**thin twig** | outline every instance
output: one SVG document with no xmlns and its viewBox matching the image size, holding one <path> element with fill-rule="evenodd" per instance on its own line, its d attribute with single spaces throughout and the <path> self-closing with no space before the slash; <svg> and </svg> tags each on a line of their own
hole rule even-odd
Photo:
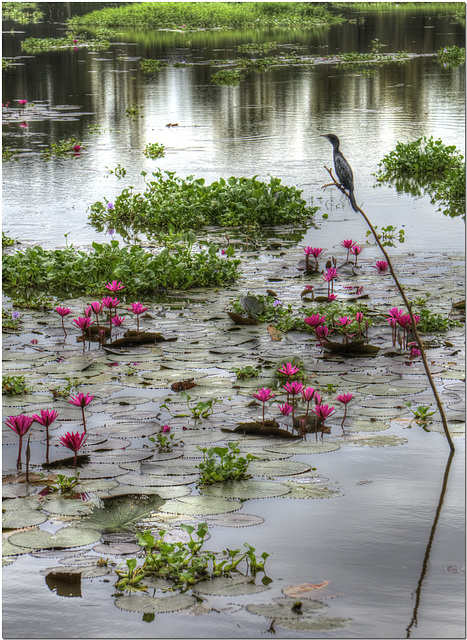
<svg viewBox="0 0 467 640">
<path fill-rule="evenodd" d="M 444 431 L 451 449 L 454 453 L 455 448 L 448 428 L 447 421 L 443 406 L 430 371 L 422 341 L 418 332 L 412 310 L 412 304 L 408 299 L 395 273 L 392 263 L 373 226 L 364 211 L 357 205 L 358 210 L 364 218 L 387 262 L 392 276 L 395 283 L 410 315 L 412 332 L 417 342 L 426 374 L 436 402 L 442 421 Z M 328 172 L 333 181 L 333 186 L 335 186 L 350 199 L 350 196 L 334 177 L 330 168 L 324 167 Z"/>
</svg>

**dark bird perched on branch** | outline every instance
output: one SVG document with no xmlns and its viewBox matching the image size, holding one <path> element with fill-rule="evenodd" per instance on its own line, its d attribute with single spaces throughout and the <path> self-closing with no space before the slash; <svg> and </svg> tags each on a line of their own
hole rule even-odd
<svg viewBox="0 0 467 640">
<path fill-rule="evenodd" d="M 354 211 L 358 211 L 358 206 L 355 199 L 354 190 L 354 181 L 352 169 L 347 161 L 339 149 L 339 138 L 333 134 L 322 134 L 321 137 L 326 137 L 333 146 L 333 157 L 336 174 L 341 186 L 349 192 L 351 204 Z"/>
</svg>

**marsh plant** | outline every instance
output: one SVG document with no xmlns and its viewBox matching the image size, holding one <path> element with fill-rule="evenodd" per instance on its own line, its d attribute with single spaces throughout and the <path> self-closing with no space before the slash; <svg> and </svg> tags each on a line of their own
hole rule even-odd
<svg viewBox="0 0 467 640">
<path fill-rule="evenodd" d="M 21 375 L 14 376 L 6 374 L 2 376 L 2 394 L 7 395 L 19 395 L 28 393 L 32 390 L 27 384 L 25 376 Z"/>
<path fill-rule="evenodd" d="M 230 442 L 224 447 L 197 447 L 203 454 L 203 461 L 196 465 L 200 472 L 200 477 L 197 484 L 198 486 L 208 484 L 242 480 L 251 477 L 247 472 L 250 462 L 258 457 L 248 453 L 244 456 L 240 454 L 239 442 Z"/>
<path fill-rule="evenodd" d="M 416 421 L 425 422 L 429 420 L 432 415 L 437 411 L 430 411 L 432 405 L 431 404 L 427 406 L 421 405 L 414 409 L 412 408 L 412 404 L 410 401 L 406 401 L 405 404 L 409 409 L 415 417 Z"/>
<path fill-rule="evenodd" d="M 45 149 L 41 151 L 42 158 L 46 160 L 50 160 L 52 156 L 61 158 L 68 157 L 72 154 L 76 157 L 79 156 L 79 152 L 84 148 L 82 143 L 79 139 L 72 138 L 62 139 L 55 143 L 51 143 L 48 149 Z"/>
<path fill-rule="evenodd" d="M 239 549 L 231 550 L 227 549 L 223 551 L 220 559 L 218 554 L 202 550 L 208 530 L 207 524 L 203 522 L 196 527 L 188 524 L 181 524 L 180 529 L 188 534 L 190 539 L 188 542 L 169 542 L 164 539 L 167 531 L 163 529 L 159 531 L 159 538 L 155 537 L 150 530 L 144 530 L 136 533 L 138 544 L 144 552 L 143 564 L 138 567 L 136 559 L 126 560 L 126 568 L 117 570 L 118 580 L 115 586 L 121 591 L 144 591 L 148 589 L 141 581 L 146 577 L 156 577 L 165 579 L 173 582 L 173 588 L 183 592 L 192 587 L 198 582 L 221 576 L 229 576 L 239 571 L 239 566 L 243 561 L 246 566 L 246 571 L 250 570 L 252 577 L 258 572 L 263 571 L 266 560 L 269 555 L 265 552 L 258 557 L 255 553 L 256 549 L 247 543 L 243 545 L 248 548 L 244 553 Z M 268 582 L 272 581 L 267 577 Z"/>
<path fill-rule="evenodd" d="M 155 142 L 157 143 L 147 143 L 142 153 L 148 158 L 156 159 L 165 156 L 165 147 L 163 144 Z"/>
</svg>

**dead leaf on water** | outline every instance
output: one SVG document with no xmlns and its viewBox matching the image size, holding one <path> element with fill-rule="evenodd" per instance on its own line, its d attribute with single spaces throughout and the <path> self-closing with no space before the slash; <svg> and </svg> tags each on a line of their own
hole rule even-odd
<svg viewBox="0 0 467 640">
<path fill-rule="evenodd" d="M 282 593 L 287 596 L 294 598 L 298 597 L 307 598 L 313 598 L 317 596 L 316 591 L 323 589 L 330 584 L 330 580 L 326 580 L 321 583 L 314 584 L 308 583 L 304 583 L 283 588 Z"/>
<path fill-rule="evenodd" d="M 280 341 L 282 338 L 282 333 L 276 328 L 271 325 L 268 325 L 268 331 L 272 340 L 275 341 Z"/>
</svg>

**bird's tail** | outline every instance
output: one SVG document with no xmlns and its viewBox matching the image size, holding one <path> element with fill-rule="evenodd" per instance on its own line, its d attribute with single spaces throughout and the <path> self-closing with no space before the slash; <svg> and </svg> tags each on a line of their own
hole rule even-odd
<svg viewBox="0 0 467 640">
<path fill-rule="evenodd" d="M 359 211 L 359 208 L 357 204 L 353 190 L 351 190 L 349 194 L 350 196 L 351 205 L 354 211 Z"/>
</svg>

